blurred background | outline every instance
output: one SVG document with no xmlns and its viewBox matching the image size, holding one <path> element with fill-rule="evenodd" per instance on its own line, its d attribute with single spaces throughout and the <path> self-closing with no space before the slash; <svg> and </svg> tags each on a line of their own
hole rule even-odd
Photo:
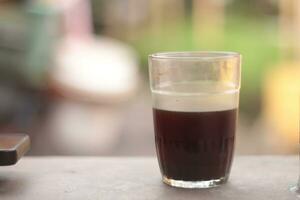
<svg viewBox="0 0 300 200">
<path fill-rule="evenodd" d="M 146 156 L 155 154 L 150 91 L 148 86 L 147 59 L 148 54 L 163 51 L 189 51 L 212 50 L 237 51 L 243 55 L 240 112 L 236 150 L 237 154 L 292 154 L 298 151 L 299 100 L 300 84 L 300 1 L 295 0 L 117 0 L 0 0 L 0 133 L 22 132 L 30 135 L 32 142 L 31 155 L 73 155 Z"/>
</svg>

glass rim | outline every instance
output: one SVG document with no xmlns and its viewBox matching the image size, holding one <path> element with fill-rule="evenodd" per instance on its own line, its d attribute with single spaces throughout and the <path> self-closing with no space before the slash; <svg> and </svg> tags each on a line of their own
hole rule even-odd
<svg viewBox="0 0 300 200">
<path fill-rule="evenodd" d="M 241 56 L 241 54 L 237 52 L 229 51 L 173 51 L 175 52 L 169 51 L 171 52 L 159 52 L 151 54 L 149 56 L 150 59 L 159 59 L 178 60 L 212 60 L 225 59 L 240 58 Z"/>
</svg>

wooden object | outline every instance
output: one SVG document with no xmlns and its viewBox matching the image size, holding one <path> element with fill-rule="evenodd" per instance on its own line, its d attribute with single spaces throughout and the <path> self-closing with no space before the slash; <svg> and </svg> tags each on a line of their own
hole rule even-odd
<svg viewBox="0 0 300 200">
<path fill-rule="evenodd" d="M 0 166 L 12 165 L 16 164 L 21 157 L 29 150 L 30 146 L 30 141 L 29 136 L 28 136 L 24 134 L 0 134 Z"/>
</svg>

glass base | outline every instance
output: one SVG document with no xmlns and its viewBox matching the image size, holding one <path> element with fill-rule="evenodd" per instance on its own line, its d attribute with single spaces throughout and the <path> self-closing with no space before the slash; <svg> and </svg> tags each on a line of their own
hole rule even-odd
<svg viewBox="0 0 300 200">
<path fill-rule="evenodd" d="M 292 186 L 290 189 L 291 192 L 295 192 L 299 193 L 299 188 L 296 184 L 296 186 Z"/>
<path fill-rule="evenodd" d="M 170 179 L 164 176 L 163 177 L 163 182 L 168 185 L 175 187 L 184 188 L 210 188 L 219 186 L 227 182 L 228 178 L 227 177 L 223 177 L 219 179 L 215 179 L 204 181 L 187 181 Z"/>
<path fill-rule="evenodd" d="M 292 187 L 291 186 L 290 191 L 295 193 L 298 198 L 300 198 L 300 189 L 298 185 L 296 185 Z"/>
</svg>

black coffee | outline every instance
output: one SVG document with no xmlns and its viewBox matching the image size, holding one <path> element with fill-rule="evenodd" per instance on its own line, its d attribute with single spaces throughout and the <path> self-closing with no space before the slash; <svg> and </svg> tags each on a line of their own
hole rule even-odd
<svg viewBox="0 0 300 200">
<path fill-rule="evenodd" d="M 156 149 L 161 171 L 168 178 L 177 180 L 192 181 L 202 181 L 222 178 L 229 174 L 233 155 L 235 134 L 237 113 L 237 109 L 226 110 L 222 111 L 200 112 L 188 112 L 170 111 L 157 109 L 153 108 L 153 113 L 155 132 Z"/>
</svg>

